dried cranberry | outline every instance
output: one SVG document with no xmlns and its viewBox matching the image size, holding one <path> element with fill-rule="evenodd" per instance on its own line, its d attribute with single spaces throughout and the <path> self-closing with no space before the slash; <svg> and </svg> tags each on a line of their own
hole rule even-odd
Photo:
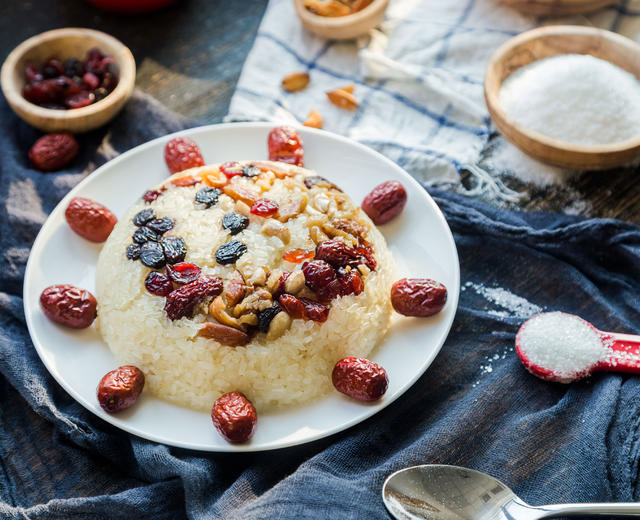
<svg viewBox="0 0 640 520">
<path fill-rule="evenodd" d="M 132 237 L 135 242 L 139 244 L 143 244 L 149 241 L 157 242 L 160 239 L 157 233 L 147 227 L 141 227 L 133 233 Z"/>
<path fill-rule="evenodd" d="M 306 298 L 299 298 L 289 294 L 282 294 L 279 298 L 279 302 L 283 309 L 294 319 L 300 319 L 309 320 L 317 322 L 324 322 L 327 320 L 329 312 L 329 308 L 325 305 Z"/>
<path fill-rule="evenodd" d="M 317 259 L 309 262 L 305 262 L 302 266 L 302 271 L 305 277 L 305 283 L 308 288 L 314 291 L 319 291 L 337 278 L 335 270 L 325 261 Z"/>
<path fill-rule="evenodd" d="M 92 90 L 98 88 L 100 84 L 100 80 L 94 73 L 90 72 L 86 72 L 82 77 L 83 82 L 88 88 Z"/>
<path fill-rule="evenodd" d="M 32 83 L 37 81 L 41 81 L 44 79 L 36 67 L 32 62 L 27 62 L 25 69 L 25 75 L 27 82 Z"/>
<path fill-rule="evenodd" d="M 194 167 L 204 166 L 205 163 L 198 145 L 192 140 L 186 137 L 179 137 L 171 140 L 165 145 L 164 154 L 165 161 L 169 170 L 173 174 Z"/>
<path fill-rule="evenodd" d="M 145 287 L 149 293 L 159 296 L 166 296 L 173 291 L 173 287 L 169 278 L 161 273 L 156 271 L 151 271 L 147 276 L 144 283 Z"/>
<path fill-rule="evenodd" d="M 88 291 L 66 284 L 49 286 L 41 292 L 40 301 L 41 307 L 46 316 L 53 321 L 68 327 L 77 329 L 89 327 L 97 316 L 97 302 L 94 296 Z"/>
<path fill-rule="evenodd" d="M 173 228 L 175 224 L 174 220 L 169 217 L 164 217 L 162 218 L 156 218 L 146 223 L 146 226 L 157 233 L 157 234 L 161 235 Z"/>
<path fill-rule="evenodd" d="M 148 208 L 141 211 L 136 214 L 132 219 L 134 224 L 139 227 L 143 226 L 155 217 L 153 209 Z"/>
<path fill-rule="evenodd" d="M 195 196 L 195 202 L 205 205 L 206 209 L 216 204 L 221 193 L 218 189 L 210 187 L 204 187 L 197 192 Z"/>
<path fill-rule="evenodd" d="M 150 203 L 156 200 L 162 193 L 161 191 L 155 190 L 149 190 L 144 193 L 142 198 L 145 202 Z"/>
<path fill-rule="evenodd" d="M 202 276 L 196 280 L 173 291 L 167 296 L 165 304 L 165 310 L 168 316 L 172 321 L 186 316 L 190 317 L 198 304 L 208 297 L 214 297 L 220 294 L 223 288 L 223 282 L 219 277 L 211 276 Z"/>
<path fill-rule="evenodd" d="M 146 266 L 151 268 L 158 269 L 165 265 L 165 259 L 162 247 L 156 242 L 150 241 L 142 244 L 140 254 L 140 261 Z"/>
<path fill-rule="evenodd" d="M 258 199 L 251 207 L 250 212 L 255 215 L 262 217 L 270 217 L 277 213 L 279 207 L 277 203 L 271 200 L 262 198 L 264 199 Z"/>
<path fill-rule="evenodd" d="M 243 175 L 243 170 L 242 166 L 237 162 L 226 162 L 220 165 L 220 171 L 229 179 L 233 177 Z"/>
<path fill-rule="evenodd" d="M 107 72 L 110 66 L 114 61 L 112 57 L 104 55 L 99 48 L 94 48 L 87 52 L 86 64 L 85 66 L 87 71 L 91 72 L 101 77 Z"/>
<path fill-rule="evenodd" d="M 317 244 L 314 258 L 324 260 L 335 267 L 343 267 L 347 266 L 356 267 L 360 264 L 364 264 L 372 270 L 376 269 L 376 263 L 369 249 L 359 245 L 355 248 L 350 248 L 340 241 L 334 240 L 327 240 Z"/>
<path fill-rule="evenodd" d="M 222 220 L 222 225 L 223 229 L 228 230 L 231 235 L 235 235 L 247 228 L 249 224 L 249 218 L 244 215 L 236 213 L 229 213 L 224 216 Z"/>
<path fill-rule="evenodd" d="M 65 106 L 70 109 L 82 108 L 88 106 L 93 103 L 95 97 L 93 93 L 87 91 L 83 91 L 79 93 L 65 98 Z"/>
<path fill-rule="evenodd" d="M 247 252 L 247 246 L 240 241 L 234 240 L 221 245 L 215 253 L 216 262 L 222 265 L 227 265 L 235 263 L 243 254 Z"/>
<path fill-rule="evenodd" d="M 126 409 L 132 406 L 136 401 L 143 389 L 145 382 L 145 378 L 143 372 L 137 367 L 131 365 L 121 366 L 121 367 L 106 374 L 100 381 L 97 390 L 97 398 L 102 409 L 109 413 L 115 413 Z"/>
<path fill-rule="evenodd" d="M 285 252 L 283 256 L 283 260 L 293 263 L 300 263 L 310 259 L 314 258 L 315 253 L 313 250 L 299 249 L 296 249 Z"/>
<path fill-rule="evenodd" d="M 170 280 L 177 284 L 185 284 L 190 283 L 198 279 L 201 273 L 201 269 L 196 264 L 184 262 L 180 262 L 173 265 L 167 265 L 167 274 Z"/>
<path fill-rule="evenodd" d="M 285 291 L 285 286 L 287 279 L 291 276 L 291 272 L 284 272 L 280 277 L 277 285 L 272 295 L 274 301 L 278 299 Z"/>
<path fill-rule="evenodd" d="M 54 57 L 50 57 L 43 65 L 41 69 L 41 74 L 46 78 L 55 78 L 59 76 L 64 75 L 65 71 L 62 62 L 58 59 Z"/>
<path fill-rule="evenodd" d="M 363 358 L 345 357 L 336 364 L 332 373 L 332 381 L 335 388 L 340 392 L 360 401 L 374 401 L 380 399 L 384 394 L 388 387 L 388 380 L 386 372 L 381 366 L 369 360 Z"/>
<path fill-rule="evenodd" d="M 173 236 L 168 236 L 161 239 L 161 243 L 167 264 L 173 264 L 184 261 L 187 251 L 185 242 L 181 237 Z"/>
<path fill-rule="evenodd" d="M 132 260 L 136 260 L 140 257 L 141 249 L 140 245 L 136 243 L 133 243 L 126 247 L 126 255 L 127 259 Z"/>
<path fill-rule="evenodd" d="M 282 307 L 278 303 L 274 303 L 272 306 L 259 312 L 258 317 L 258 330 L 261 332 L 266 333 L 269 331 L 269 327 L 272 321 L 278 313 L 282 311 Z"/>
<path fill-rule="evenodd" d="M 225 439 L 230 442 L 244 442 L 250 439 L 254 434 L 257 423 L 257 413 L 252 403 L 240 392 L 230 392 L 219 397 L 215 402 L 211 412 L 211 416 L 214 426 Z"/>
<path fill-rule="evenodd" d="M 283 162 L 299 166 L 304 166 L 303 155 L 303 143 L 298 133 L 294 128 L 286 126 L 275 127 L 269 134 L 268 141 L 269 160 Z"/>
</svg>

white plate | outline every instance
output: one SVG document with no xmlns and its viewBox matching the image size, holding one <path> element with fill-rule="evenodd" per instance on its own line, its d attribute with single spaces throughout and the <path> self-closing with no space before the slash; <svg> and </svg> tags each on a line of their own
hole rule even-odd
<svg viewBox="0 0 640 520">
<path fill-rule="evenodd" d="M 39 296 L 44 288 L 52 284 L 69 283 L 95 292 L 95 270 L 100 247 L 77 236 L 64 221 L 64 210 L 72 197 L 83 196 L 99 201 L 119 216 L 150 187 L 162 181 L 168 174 L 163 157 L 164 144 L 177 135 L 188 135 L 199 144 L 207 163 L 246 159 L 265 159 L 267 155 L 267 134 L 274 125 L 269 123 L 242 123 L 201 127 L 156 139 L 127 152 L 99 168 L 69 193 L 54 210 L 42 228 L 33 246 L 25 273 L 24 306 L 28 327 L 34 344 L 45 366 L 65 390 L 86 408 L 105 420 L 130 433 L 165 444 L 197 450 L 227 452 L 268 450 L 309 442 L 343 430 L 368 418 L 401 396 L 427 369 L 445 341 L 456 311 L 459 292 L 459 264 L 453 237 L 443 216 L 434 202 L 422 187 L 398 166 L 371 149 L 334 134 L 307 128 L 299 129 L 304 142 L 305 166 L 336 183 L 358 203 L 376 184 L 393 179 L 402 182 L 408 193 L 408 202 L 401 216 L 381 228 L 403 276 L 435 278 L 448 286 L 448 301 L 441 314 L 425 319 L 399 318 L 370 358 L 386 368 L 390 383 L 386 395 L 374 404 L 362 404 L 335 392 L 310 404 L 260 416 L 255 436 L 249 443 L 232 445 L 223 440 L 213 427 L 209 415 L 173 405 L 144 392 L 133 408 L 111 416 L 102 410 L 96 401 L 96 386 L 101 377 L 119 365 L 94 327 L 79 331 L 68 329 L 49 321 L 39 308 Z"/>
</svg>

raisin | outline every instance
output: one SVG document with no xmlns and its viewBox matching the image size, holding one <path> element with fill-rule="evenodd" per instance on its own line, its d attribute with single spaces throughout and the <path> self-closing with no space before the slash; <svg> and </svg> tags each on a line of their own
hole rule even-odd
<svg viewBox="0 0 640 520">
<path fill-rule="evenodd" d="M 283 260 L 293 263 L 300 263 L 310 259 L 314 258 L 315 253 L 313 250 L 299 249 L 296 249 L 285 252 L 283 256 Z"/>
<path fill-rule="evenodd" d="M 274 303 L 274 305 L 268 308 L 261 311 L 258 316 L 258 328 L 260 332 L 267 333 L 269 329 L 271 322 L 278 313 L 282 311 L 282 307 L 278 303 Z"/>
<path fill-rule="evenodd" d="M 242 175 L 245 177 L 252 178 L 257 176 L 261 174 L 261 169 L 253 165 L 243 165 L 242 168 Z"/>
<path fill-rule="evenodd" d="M 161 273 L 156 271 L 151 271 L 147 276 L 144 283 L 146 290 L 150 293 L 159 296 L 168 296 L 173 290 L 173 286 L 169 278 Z"/>
<path fill-rule="evenodd" d="M 49 286 L 41 293 L 40 300 L 40 304 L 44 313 L 49 319 L 67 327 L 79 329 L 89 327 L 97 316 L 97 302 L 94 296 L 88 291 L 66 284 Z"/>
<path fill-rule="evenodd" d="M 305 277 L 305 285 L 310 289 L 317 292 L 329 284 L 337 278 L 335 270 L 325 261 L 316 259 L 312 261 L 303 263 L 302 270 Z"/>
<path fill-rule="evenodd" d="M 214 426 L 225 439 L 230 442 L 244 442 L 250 439 L 253 435 L 255 431 L 257 423 L 257 413 L 252 403 L 240 392 L 230 392 L 219 397 L 215 402 L 212 408 L 211 417 Z"/>
<path fill-rule="evenodd" d="M 205 163 L 198 145 L 192 140 L 186 137 L 179 137 L 171 140 L 165 145 L 164 154 L 165 161 L 169 170 L 173 174 L 194 167 L 204 166 Z"/>
<path fill-rule="evenodd" d="M 144 226 L 144 225 L 155 217 L 153 209 L 148 208 L 141 211 L 136 214 L 133 218 L 133 223 L 138 227 Z"/>
<path fill-rule="evenodd" d="M 165 259 L 162 247 L 157 242 L 149 241 L 142 244 L 140 254 L 140 260 L 145 266 L 156 269 L 162 268 L 165 264 Z"/>
<path fill-rule="evenodd" d="M 193 282 L 200 277 L 201 269 L 193 263 L 181 262 L 173 265 L 168 265 L 166 272 L 170 280 L 177 284 L 185 284 Z"/>
<path fill-rule="evenodd" d="M 173 236 L 169 236 L 161 238 L 161 243 L 167 264 L 174 264 L 183 261 L 186 256 L 187 250 L 185 242 L 181 237 Z"/>
<path fill-rule="evenodd" d="M 269 160 L 274 161 L 278 161 L 299 166 L 304 166 L 303 155 L 303 143 L 298 133 L 294 128 L 286 126 L 281 126 L 271 130 L 268 137 L 268 142 Z"/>
<path fill-rule="evenodd" d="M 161 191 L 157 190 L 149 190 L 144 193 L 142 198 L 146 203 L 150 203 L 156 200 L 162 193 Z"/>
<path fill-rule="evenodd" d="M 78 153 L 79 149 L 79 145 L 75 138 L 69 133 L 52 133 L 43 136 L 36 141 L 29 151 L 28 155 L 31 162 L 36 169 L 47 172 L 60 170 L 72 161 Z"/>
<path fill-rule="evenodd" d="M 173 291 L 167 296 L 165 303 L 165 310 L 168 316 L 172 321 L 186 316 L 190 317 L 198 304 L 202 302 L 205 298 L 218 296 L 222 291 L 223 287 L 223 282 L 219 277 L 211 276 L 202 276 L 196 280 Z"/>
<path fill-rule="evenodd" d="M 175 224 L 174 220 L 169 217 L 165 217 L 161 218 L 157 218 L 153 219 L 146 224 L 147 227 L 154 231 L 158 234 L 161 235 L 173 228 Z"/>
<path fill-rule="evenodd" d="M 315 186 L 317 186 L 321 188 L 330 189 L 336 190 L 341 192 L 343 191 L 334 184 L 325 178 L 321 176 L 317 175 L 313 175 L 311 176 L 305 177 L 304 182 L 305 186 L 309 189 Z"/>
<path fill-rule="evenodd" d="M 340 392 L 360 401 L 374 401 L 380 399 L 384 394 L 388 387 L 388 378 L 385 370 L 377 364 L 364 358 L 346 357 L 337 362 L 332 372 L 332 382 L 335 388 Z"/>
<path fill-rule="evenodd" d="M 282 294 L 279 298 L 279 302 L 283 309 L 285 311 L 294 319 L 301 319 L 319 322 L 324 322 L 327 320 L 329 312 L 329 308 L 321 303 L 305 298 L 299 298 L 289 294 Z"/>
<path fill-rule="evenodd" d="M 133 233 L 132 237 L 135 242 L 139 244 L 143 244 L 149 241 L 157 242 L 159 238 L 157 233 L 150 229 L 146 227 L 141 227 Z"/>
<path fill-rule="evenodd" d="M 220 165 L 220 170 L 229 179 L 233 177 L 243 175 L 243 167 L 237 162 L 226 162 Z"/>
<path fill-rule="evenodd" d="M 85 71 L 83 63 L 79 59 L 71 57 L 65 60 L 63 64 L 64 70 L 64 74 L 69 77 L 80 77 L 84 75 Z"/>
<path fill-rule="evenodd" d="M 103 242 L 108 238 L 116 223 L 117 219 L 113 213 L 107 208 L 101 204 L 90 199 L 81 197 L 75 197 L 71 201 L 65 211 L 65 219 L 73 231 L 87 240 L 98 243 Z"/>
<path fill-rule="evenodd" d="M 367 195 L 363 201 L 362 206 L 363 211 L 367 214 L 376 225 L 381 225 L 388 222 L 401 213 L 407 201 L 407 194 L 402 184 L 396 181 L 387 181 L 377 186 Z"/>
<path fill-rule="evenodd" d="M 217 189 L 209 187 L 204 187 L 197 192 L 195 196 L 195 202 L 205 205 L 206 209 L 216 204 L 218 201 L 219 196 L 221 192 Z"/>
<path fill-rule="evenodd" d="M 269 217 L 277 213 L 279 207 L 277 203 L 271 200 L 262 198 L 264 199 L 259 199 L 251 206 L 250 211 L 253 214 L 262 217 Z"/>
<path fill-rule="evenodd" d="M 227 265 L 235 263 L 243 254 L 247 252 L 247 246 L 242 242 L 234 240 L 221 245 L 215 253 L 216 262 L 222 265 Z"/>
<path fill-rule="evenodd" d="M 362 246 L 358 246 L 355 248 L 350 248 L 340 241 L 334 240 L 327 240 L 322 242 L 318 243 L 315 253 L 315 258 L 323 260 L 335 267 L 343 267 L 347 266 L 356 267 L 360 264 L 364 264 L 374 271 L 377 265 L 372 255 L 370 250 Z"/>
<path fill-rule="evenodd" d="M 102 409 L 109 413 L 115 413 L 126 409 L 130 407 L 135 403 L 142 391 L 145 383 L 145 378 L 143 373 L 139 368 L 129 365 L 120 367 L 106 374 L 99 383 L 97 391 L 97 398 Z"/>
<path fill-rule="evenodd" d="M 249 224 L 249 218 L 244 215 L 236 213 L 228 213 L 223 217 L 222 222 L 222 226 L 224 229 L 229 231 L 231 235 L 235 235 L 247 228 Z"/>
<path fill-rule="evenodd" d="M 140 245 L 136 243 L 133 243 L 126 247 L 126 255 L 127 259 L 132 260 L 137 260 L 140 256 L 141 250 Z"/>
<path fill-rule="evenodd" d="M 409 279 L 405 278 L 394 283 L 391 290 L 391 302 L 394 308 L 397 312 L 406 316 L 421 317 L 427 317 L 440 312 L 446 303 L 447 299 L 447 290 L 444 285 L 436 281 L 429 279 Z"/>
</svg>

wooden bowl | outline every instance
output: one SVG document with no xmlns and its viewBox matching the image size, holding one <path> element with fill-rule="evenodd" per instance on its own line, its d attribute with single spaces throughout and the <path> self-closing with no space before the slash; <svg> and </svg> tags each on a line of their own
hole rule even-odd
<svg viewBox="0 0 640 520">
<path fill-rule="evenodd" d="M 542 16 L 556 16 L 582 14 L 594 11 L 609 5 L 615 4 L 619 0 L 499 0 L 499 3 L 506 5 L 526 14 Z"/>
<path fill-rule="evenodd" d="M 384 18 L 384 14 L 390 0 L 375 0 L 367 7 L 353 14 L 337 17 L 328 17 L 315 14 L 305 8 L 303 0 L 293 0 L 295 5 L 296 11 L 301 20 L 304 27 L 311 32 L 324 38 L 338 40 L 352 39 L 366 34 L 372 29 L 381 23 Z"/>
<path fill-rule="evenodd" d="M 640 136 L 623 142 L 603 145 L 579 145 L 554 139 L 525 127 L 518 123 L 504 111 L 499 102 L 499 93 L 502 82 L 514 71 L 536 60 L 560 54 L 588 54 L 608 61 L 633 74 L 640 79 L 640 45 L 627 38 L 612 32 L 591 27 L 575 26 L 547 26 L 525 32 L 509 40 L 494 53 L 487 68 L 484 83 L 485 100 L 492 119 L 500 133 L 509 141 L 525 153 L 543 162 L 572 169 L 590 170 L 607 169 L 626 164 L 640 155 Z"/>
<path fill-rule="evenodd" d="M 5 97 L 11 107 L 18 116 L 31 125 L 45 132 L 68 131 L 74 133 L 85 132 L 104 125 L 117 114 L 131 95 L 134 87 L 136 70 L 135 61 L 129 49 L 114 37 L 99 31 L 82 28 L 63 28 L 49 31 L 33 36 L 16 47 L 6 59 L 0 72 L 0 83 Z M 47 58 L 55 55 L 62 60 L 73 57 L 83 60 L 88 50 L 96 46 L 103 52 L 115 60 L 115 68 L 119 81 L 115 89 L 103 99 L 85 107 L 67 110 L 59 110 L 43 108 L 28 101 L 21 95 L 25 82 L 24 70 L 26 62 L 31 61 L 37 64 L 43 63 Z"/>
</svg>

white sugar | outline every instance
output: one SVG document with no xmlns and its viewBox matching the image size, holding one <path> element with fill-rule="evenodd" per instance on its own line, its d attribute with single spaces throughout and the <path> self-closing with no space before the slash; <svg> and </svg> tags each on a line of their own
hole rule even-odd
<svg viewBox="0 0 640 520">
<path fill-rule="evenodd" d="M 576 144 L 591 145 L 616 143 L 640 136 L 640 83 L 634 75 L 607 61 L 589 55 L 565 54 L 536 61 L 517 70 L 504 81 L 499 93 L 500 103 L 506 112 L 523 126 L 559 140 Z"/>
<path fill-rule="evenodd" d="M 519 334 L 519 345 L 522 352 L 533 364 L 550 370 L 562 377 L 570 378 L 588 369 L 599 361 L 607 358 L 609 352 L 598 333 L 585 322 L 575 316 L 559 312 L 552 312 L 538 315 L 528 321 Z"/>
</svg>

